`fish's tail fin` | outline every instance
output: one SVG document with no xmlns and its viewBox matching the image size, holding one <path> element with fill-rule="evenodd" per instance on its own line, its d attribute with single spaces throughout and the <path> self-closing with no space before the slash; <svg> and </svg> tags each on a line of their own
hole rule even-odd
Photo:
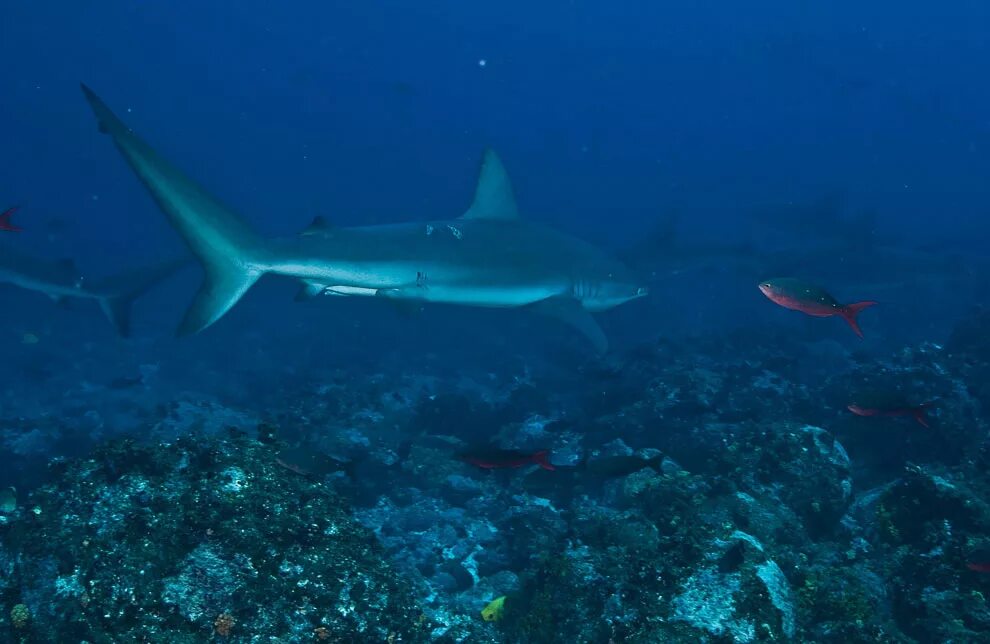
<svg viewBox="0 0 990 644">
<path fill-rule="evenodd" d="M 12 216 L 19 208 L 19 206 L 14 206 L 9 208 L 2 213 L 0 213 L 0 230 L 8 232 L 22 232 L 22 228 L 17 226 L 12 223 Z"/>
<path fill-rule="evenodd" d="M 533 454 L 532 458 L 532 462 L 543 469 L 553 471 L 557 469 L 549 460 L 549 450 L 542 450 Z"/>
<path fill-rule="evenodd" d="M 841 314 L 843 318 L 849 325 L 859 338 L 863 338 L 864 336 L 858 324 L 857 317 L 861 311 L 875 305 L 879 302 L 873 301 L 862 301 L 846 305 L 842 309 Z"/>
<path fill-rule="evenodd" d="M 223 316 L 268 269 L 268 251 L 264 240 L 248 227 L 241 219 L 212 197 L 206 191 L 163 158 L 124 124 L 91 89 L 82 84 L 82 90 L 98 121 L 100 131 L 111 136 L 116 146 L 189 247 L 204 267 L 205 279 L 180 325 L 179 335 L 194 333 L 206 328 Z"/>
<path fill-rule="evenodd" d="M 155 265 L 110 276 L 93 285 L 93 290 L 101 294 L 98 301 L 103 311 L 121 337 L 129 337 L 131 329 L 131 310 L 133 302 L 149 291 L 155 285 L 169 277 L 191 261 L 185 258 L 165 262 Z"/>
<path fill-rule="evenodd" d="M 914 409 L 912 415 L 915 420 L 921 425 L 926 428 L 930 428 L 929 417 L 928 419 L 927 410 L 933 407 L 936 401 L 932 400 L 932 401 L 923 402 Z"/>
</svg>

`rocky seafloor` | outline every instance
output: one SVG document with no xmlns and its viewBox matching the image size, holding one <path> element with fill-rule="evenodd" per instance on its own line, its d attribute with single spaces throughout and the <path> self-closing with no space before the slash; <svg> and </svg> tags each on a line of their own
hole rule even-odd
<svg viewBox="0 0 990 644">
<path fill-rule="evenodd" d="M 985 338 L 988 315 L 974 313 L 943 346 L 925 343 L 882 356 L 861 355 L 831 341 L 810 344 L 739 334 L 641 346 L 611 362 L 589 362 L 576 374 L 528 371 L 454 378 L 415 374 L 334 375 L 279 391 L 264 413 L 214 401 L 179 399 L 135 417 L 134 437 L 109 440 L 82 458 L 52 460 L 45 484 L 0 507 L 0 630 L 5 641 L 38 642 L 307 642 L 740 642 L 767 641 L 861 642 L 990 642 L 990 547 L 990 452 L 985 411 L 990 403 L 990 347 Z M 555 470 L 532 466 L 489 472 L 454 457 L 480 440 L 525 453 L 548 448 Z M 908 417 L 859 417 L 845 407 L 867 391 L 931 404 L 928 428 Z M 3 418 L 0 433 L 8 451 L 27 439 L 55 445 L 68 425 L 46 418 Z M 299 443 L 340 465 L 311 472 L 279 456 Z M 504 609 L 488 621 L 480 611 L 504 595 Z"/>
</svg>

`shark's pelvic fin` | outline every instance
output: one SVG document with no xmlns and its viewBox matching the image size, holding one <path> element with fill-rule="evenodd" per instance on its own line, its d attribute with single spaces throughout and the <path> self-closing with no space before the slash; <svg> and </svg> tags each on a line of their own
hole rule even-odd
<svg viewBox="0 0 990 644">
<path fill-rule="evenodd" d="M 510 179 L 500 159 L 492 149 L 487 149 L 484 154 L 481 166 L 473 203 L 466 213 L 460 218 L 464 219 L 511 220 L 518 219 L 519 215 Z"/>
<path fill-rule="evenodd" d="M 267 269 L 265 260 L 267 255 L 264 243 L 242 220 L 164 159 L 125 125 L 92 90 L 82 84 L 82 90 L 98 120 L 100 131 L 110 135 L 121 153 L 204 267 L 205 280 L 185 316 L 179 330 L 180 335 L 193 333 L 208 327 L 227 312 Z"/>
<path fill-rule="evenodd" d="M 323 294 L 326 287 L 323 285 L 311 282 L 302 282 L 300 288 L 295 297 L 295 301 L 308 301 L 314 299 Z"/>
<path fill-rule="evenodd" d="M 560 296 L 546 299 L 531 305 L 530 309 L 541 314 L 554 318 L 570 326 L 585 336 L 592 344 L 596 352 L 600 355 L 604 355 L 608 349 L 608 339 L 598 324 L 589 312 L 583 308 L 579 301 L 571 297 Z"/>
</svg>

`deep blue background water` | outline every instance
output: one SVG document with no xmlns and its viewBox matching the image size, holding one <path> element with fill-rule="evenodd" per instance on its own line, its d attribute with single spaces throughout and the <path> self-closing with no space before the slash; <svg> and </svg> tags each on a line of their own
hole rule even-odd
<svg viewBox="0 0 990 644">
<path fill-rule="evenodd" d="M 990 98 L 987 41 L 990 7 L 975 1 L 939 5 L 917 2 L 750 3 L 522 2 L 166 3 L 112 2 L 6 3 L 0 10 L 3 152 L 0 156 L 0 202 L 22 204 L 20 245 L 54 257 L 71 255 L 95 272 L 107 272 L 182 248 L 176 236 L 105 138 L 99 136 L 76 84 L 86 81 L 151 142 L 267 234 L 292 234 L 318 213 L 341 225 L 458 216 L 469 202 L 479 153 L 486 144 L 498 148 L 513 176 L 521 208 L 528 215 L 620 251 L 671 214 L 678 212 L 682 235 L 707 242 L 759 241 L 780 232 L 751 216 L 760 205 L 809 202 L 838 191 L 850 210 L 876 209 L 877 226 L 862 235 L 907 247 L 942 239 L 944 248 L 983 251 L 990 205 Z M 536 348 L 563 332 L 553 325 L 499 312 L 429 312 L 424 321 L 389 317 L 371 303 L 335 302 L 295 308 L 286 301 L 291 285 L 263 285 L 197 346 L 211 346 L 236 330 L 318 337 L 328 343 L 366 341 L 371 353 L 405 335 L 433 349 L 497 333 Z M 652 298 L 606 314 L 604 324 L 618 344 L 735 324 L 768 324 L 852 342 L 842 325 L 801 318 L 770 306 L 753 287 L 758 276 L 728 272 L 661 281 Z M 863 322 L 869 340 L 941 339 L 959 313 L 983 297 L 952 276 L 919 299 L 909 287 L 878 295 L 858 287 L 851 275 L 828 285 L 840 299 L 879 298 L 886 303 Z M 85 337 L 109 337 L 96 313 L 55 313 L 46 301 L 4 288 L 6 317 L 26 316 L 22 328 L 62 323 Z M 142 304 L 141 329 L 162 336 L 174 325 L 199 278 L 188 276 Z M 788 238 L 790 251 L 815 241 Z"/>
</svg>

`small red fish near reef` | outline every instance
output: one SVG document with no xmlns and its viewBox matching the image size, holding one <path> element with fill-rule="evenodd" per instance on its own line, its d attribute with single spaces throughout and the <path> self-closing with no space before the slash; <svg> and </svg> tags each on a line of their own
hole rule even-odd
<svg viewBox="0 0 990 644">
<path fill-rule="evenodd" d="M 980 573 L 990 573 L 990 547 L 984 546 L 973 549 L 965 556 L 965 564 L 966 568 L 972 571 Z"/>
<path fill-rule="evenodd" d="M 18 210 L 17 206 L 8 209 L 2 213 L 0 213 L 0 231 L 13 232 L 22 232 L 22 228 L 14 225 L 11 220 L 13 214 Z"/>
<path fill-rule="evenodd" d="M 857 336 L 862 338 L 863 334 L 857 322 L 857 315 L 864 309 L 878 303 L 874 301 L 864 301 L 843 305 L 822 288 L 793 278 L 776 278 L 759 283 L 759 289 L 773 302 L 785 308 L 796 310 L 815 317 L 826 317 L 839 316 L 848 323 Z"/>
<path fill-rule="evenodd" d="M 491 449 L 482 451 L 461 453 L 456 457 L 463 461 L 483 469 L 512 469 L 534 464 L 546 470 L 553 470 L 557 469 L 549 462 L 549 450 L 543 450 L 532 453 L 528 453 L 512 450 Z"/>
<path fill-rule="evenodd" d="M 900 417 L 909 416 L 915 419 L 918 423 L 927 428 L 930 427 L 926 414 L 926 410 L 932 406 L 934 402 L 926 402 L 919 405 L 898 407 L 876 407 L 862 406 L 855 403 L 848 405 L 848 409 L 854 414 L 864 417 Z"/>
</svg>

